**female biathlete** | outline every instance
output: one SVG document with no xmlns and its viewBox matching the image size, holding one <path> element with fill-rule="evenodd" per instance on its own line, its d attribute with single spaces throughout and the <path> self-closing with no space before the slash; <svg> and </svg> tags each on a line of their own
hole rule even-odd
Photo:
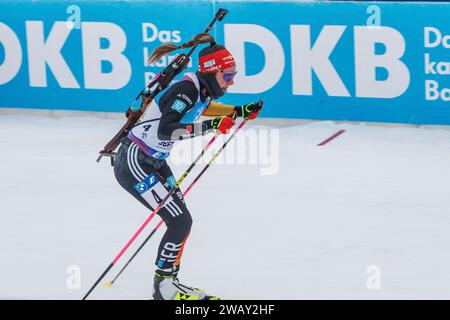
<svg viewBox="0 0 450 320">
<path fill-rule="evenodd" d="M 222 97 L 229 86 L 233 85 L 233 79 L 237 72 L 234 58 L 224 46 L 217 44 L 209 34 L 199 34 L 192 40 L 180 46 L 165 44 L 155 49 L 149 59 L 151 63 L 157 61 L 164 55 L 174 50 L 191 47 L 197 42 L 211 44 L 199 52 L 199 69 L 196 73 L 188 72 L 179 80 L 164 90 L 151 104 L 148 110 L 138 123 L 122 141 L 115 160 L 114 173 L 120 185 L 150 210 L 154 209 L 176 183 L 171 170 L 166 162 L 175 141 L 190 138 L 213 131 L 225 134 L 234 125 L 236 116 L 252 119 L 256 118 L 262 107 L 262 102 L 238 106 L 225 105 L 210 100 Z M 168 227 L 159 245 L 156 263 L 157 267 L 154 278 L 153 298 L 160 300 L 201 300 L 218 299 L 206 294 L 203 290 L 186 286 L 180 283 L 177 277 L 184 245 L 191 229 L 192 219 L 180 190 L 177 189 L 158 213 Z M 197 121 L 201 115 L 214 118 L 204 121 Z"/>
</svg>

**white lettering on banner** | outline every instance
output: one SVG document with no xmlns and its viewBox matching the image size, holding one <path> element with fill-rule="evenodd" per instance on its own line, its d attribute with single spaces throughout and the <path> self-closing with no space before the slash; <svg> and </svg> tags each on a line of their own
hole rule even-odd
<svg viewBox="0 0 450 320">
<path fill-rule="evenodd" d="M 71 53 L 71 59 L 82 59 L 84 87 L 90 89 L 109 89 L 114 90 L 124 87 L 130 81 L 132 72 L 131 63 L 124 54 L 127 44 L 127 38 L 123 29 L 114 23 L 106 22 L 81 22 L 81 35 L 74 29 L 67 28 L 66 21 L 57 21 L 44 33 L 44 21 L 25 21 L 30 87 L 46 87 L 48 83 L 47 71 L 52 72 L 58 84 L 64 88 L 81 88 L 61 51 L 70 35 L 81 38 L 82 54 Z M 355 97 L 394 98 L 400 96 L 407 90 L 410 82 L 410 72 L 402 60 L 405 50 L 405 40 L 398 30 L 388 27 L 371 28 L 366 26 L 355 26 L 353 30 L 355 82 Z M 278 83 L 283 75 L 286 63 L 284 49 L 278 37 L 269 29 L 255 24 L 224 24 L 225 45 L 233 53 L 240 71 L 236 77 L 236 85 L 229 88 L 229 93 L 242 93 L 253 94 L 268 91 Z M 341 25 L 324 25 L 315 39 L 311 39 L 311 27 L 307 25 L 290 25 L 290 39 L 292 62 L 292 94 L 297 95 L 313 95 L 313 71 L 328 96 L 351 97 L 350 93 L 330 58 L 348 27 Z M 0 85 L 9 82 L 17 75 L 22 64 L 22 48 L 17 36 L 6 24 L 0 23 L 0 43 L 4 48 L 4 58 L 0 66 Z M 431 54 L 425 53 L 425 73 L 436 76 L 450 74 L 450 65 L 449 61 L 435 61 L 443 48 L 450 48 L 450 35 L 434 27 L 424 27 L 426 48 L 437 48 Z M 142 23 L 143 40 L 147 43 L 155 41 L 176 43 L 182 41 L 180 30 L 161 30 L 153 23 Z M 246 75 L 245 58 L 245 43 L 252 43 L 262 50 L 264 58 L 257 74 Z M 428 98 L 432 101 L 436 96 L 447 102 L 446 84 L 430 82 L 426 84 Z M 168 65 L 175 55 L 169 55 L 149 66 L 144 62 L 144 66 L 162 68 Z M 383 69 L 387 71 L 387 79 L 376 80 L 376 69 Z M 382 54 L 375 54 L 375 44 L 381 44 L 386 48 Z M 102 64 L 105 60 L 113 68 L 108 72 L 102 72 Z M 146 82 L 154 77 L 156 69 L 145 73 Z M 99 42 L 104 39 L 108 40 L 108 48 L 102 48 Z M 151 51 L 146 46 L 143 51 L 144 60 Z M 339 61 L 342 65 L 354 61 Z M 286 43 L 286 51 L 290 44 Z"/>
<path fill-rule="evenodd" d="M 443 32 L 437 28 L 433 27 L 424 27 L 424 48 L 428 48 L 430 52 L 425 52 L 424 57 L 425 75 L 433 75 L 433 80 L 425 79 L 425 99 L 429 101 L 439 101 L 450 102 L 450 88 L 446 88 L 444 84 L 439 82 L 446 79 L 444 77 L 450 75 L 450 61 L 438 61 L 437 59 L 444 57 L 448 58 L 448 54 L 445 49 L 450 49 L 450 35 L 443 35 Z"/>
<path fill-rule="evenodd" d="M 424 44 L 425 48 L 435 48 L 441 45 L 445 48 L 450 48 L 450 35 L 446 35 L 442 36 L 442 34 L 439 29 L 438 29 L 434 27 L 425 27 L 424 30 Z M 434 42 L 432 39 L 432 34 L 434 37 Z"/>
<path fill-rule="evenodd" d="M 294 95 L 313 95 L 312 74 L 313 69 L 328 95 L 335 96 L 351 96 L 338 74 L 332 63 L 330 62 L 329 57 L 347 26 L 324 26 L 311 49 L 310 29 L 310 25 L 291 25 L 290 29 L 291 39 L 292 65 L 292 82 Z"/>
<path fill-rule="evenodd" d="M 125 86 L 129 81 L 131 77 L 131 65 L 129 61 L 123 54 L 127 44 L 127 40 L 126 35 L 122 29 L 115 24 L 107 22 L 83 22 L 82 25 L 83 65 L 84 71 L 85 87 L 91 89 L 119 89 Z M 103 73 L 101 69 L 101 61 L 109 61 L 112 66 L 111 72 Z M 105 38 L 109 40 L 109 47 L 105 49 L 100 48 L 100 38 Z"/>
<path fill-rule="evenodd" d="M 437 81 L 431 80 L 426 80 L 425 83 L 425 99 L 427 100 L 431 100 L 431 101 L 440 99 L 446 102 L 450 101 L 450 88 L 439 88 L 439 84 Z"/>
<path fill-rule="evenodd" d="M 4 58 L 2 63 L 0 66 L 0 85 L 8 82 L 14 78 L 20 69 L 22 62 L 22 51 L 19 39 L 17 37 L 14 31 L 5 24 L 0 21 L 0 44 L 4 49 Z"/>
<path fill-rule="evenodd" d="M 158 39 L 161 42 L 165 43 L 169 42 L 174 43 L 178 43 L 181 41 L 180 32 L 179 30 L 173 30 L 175 31 L 167 30 L 163 30 L 159 31 L 156 25 L 155 25 L 151 23 L 142 23 L 142 28 L 143 42 L 152 42 Z M 151 31 L 151 36 L 149 35 L 149 31 Z"/>
<path fill-rule="evenodd" d="M 406 65 L 400 60 L 405 51 L 405 41 L 401 33 L 392 28 L 383 26 L 377 29 L 370 28 L 363 26 L 354 26 L 354 33 L 355 57 L 355 71 L 356 97 L 379 98 L 394 98 L 403 94 L 408 88 L 410 81 L 410 74 Z M 376 68 L 382 68 L 388 71 L 388 78 L 385 80 L 376 80 Z M 375 43 L 382 43 L 386 49 L 384 54 L 375 54 Z"/>
<path fill-rule="evenodd" d="M 112 23 L 106 22 L 83 22 L 81 35 L 82 43 L 83 68 L 85 81 L 84 86 L 90 89 L 119 89 L 126 85 L 131 77 L 131 64 L 123 54 L 127 44 L 126 35 L 120 27 Z M 73 28 L 67 28 L 66 21 L 55 21 L 46 39 L 44 39 L 44 21 L 25 21 L 27 41 L 29 82 L 31 87 L 47 87 L 47 66 L 54 76 L 59 85 L 63 88 L 81 88 L 63 56 L 61 51 Z M 5 49 L 5 56 L 4 61 L 0 67 L 0 84 L 6 83 L 15 77 L 22 63 L 22 49 L 15 33 L 4 24 L 0 22 L 0 42 Z M 101 61 L 109 61 L 113 69 L 106 74 L 101 71 Z M 108 48 L 100 48 L 100 42 L 102 38 L 107 39 L 109 43 Z M 73 55 L 78 57 L 77 53 Z"/>
<path fill-rule="evenodd" d="M 405 63 L 400 60 L 405 52 L 405 40 L 399 31 L 389 27 L 381 27 L 373 28 L 365 26 L 354 26 L 355 72 L 355 87 L 356 97 L 385 98 L 394 98 L 403 94 L 410 85 L 410 73 Z M 237 75 L 236 80 L 237 85 L 227 91 L 234 93 L 259 93 L 269 90 L 278 82 L 284 71 L 285 62 L 283 49 L 279 40 L 271 31 L 261 26 L 244 24 L 224 24 L 224 30 L 226 47 L 233 53 L 237 64 L 244 71 Z M 292 94 L 297 95 L 313 95 L 313 71 L 329 96 L 350 97 L 351 95 L 331 61 L 330 57 L 348 26 L 331 25 L 325 25 L 312 45 L 310 25 L 290 25 L 292 68 Z M 247 42 L 256 44 L 264 51 L 265 61 L 262 71 L 255 75 L 245 76 L 245 50 L 243 45 Z M 378 68 L 383 68 L 389 73 L 386 80 L 376 80 L 376 72 Z M 386 49 L 383 54 L 375 54 L 375 43 L 382 43 Z"/>
<path fill-rule="evenodd" d="M 158 35 L 158 30 L 156 26 L 154 24 L 150 23 L 142 23 L 142 30 L 143 38 L 143 42 L 152 42 L 156 40 Z M 152 33 L 152 34 L 151 38 L 148 34 L 148 30 L 151 29 Z"/>
<path fill-rule="evenodd" d="M 228 92 L 233 93 L 259 93 L 267 91 L 275 85 L 279 80 L 284 72 L 285 58 L 283 48 L 279 40 L 270 30 L 259 25 L 251 24 L 224 24 L 224 31 L 225 45 L 230 52 L 232 52 L 237 64 L 242 71 L 237 74 L 235 79 L 236 85 L 228 88 Z M 262 70 L 258 74 L 246 76 L 245 67 L 245 49 L 244 45 L 246 42 L 258 45 L 264 53 L 265 59 L 265 63 Z"/>
<path fill-rule="evenodd" d="M 155 24 L 146 22 L 141 24 L 142 28 L 142 36 L 143 42 L 147 43 L 157 41 L 164 43 L 168 42 L 175 43 L 179 43 L 182 39 L 181 35 L 181 31 L 177 30 L 159 30 Z M 179 54 L 171 55 L 165 55 L 155 62 L 150 64 L 148 63 L 148 59 L 151 53 L 155 48 L 152 44 L 152 48 L 146 47 L 148 46 L 143 47 L 143 63 L 144 67 L 157 68 L 152 72 L 144 72 L 145 85 L 148 85 L 160 71 L 162 69 L 166 68 Z M 191 59 L 186 67 L 191 68 L 193 64 Z"/>
<path fill-rule="evenodd" d="M 171 55 L 166 55 L 161 58 L 161 59 L 154 63 L 150 64 L 147 63 L 148 57 L 150 56 L 151 52 L 150 53 L 148 47 L 144 47 L 143 50 L 144 67 L 155 67 L 164 68 L 168 66 L 178 55 L 179 54 Z M 192 67 L 192 61 L 189 61 L 188 67 Z"/>
<path fill-rule="evenodd" d="M 66 26 L 66 22 L 60 21 L 55 22 L 46 40 L 44 38 L 43 21 L 26 21 L 26 26 L 29 72 L 30 86 L 35 87 L 47 87 L 47 77 L 46 66 L 47 64 L 59 85 L 64 88 L 80 88 L 78 83 L 60 52 L 71 30 Z"/>
<path fill-rule="evenodd" d="M 425 74 L 431 74 L 436 75 L 434 74 L 445 75 L 450 75 L 450 62 L 441 62 L 431 61 L 430 55 L 429 53 L 425 53 Z"/>
</svg>

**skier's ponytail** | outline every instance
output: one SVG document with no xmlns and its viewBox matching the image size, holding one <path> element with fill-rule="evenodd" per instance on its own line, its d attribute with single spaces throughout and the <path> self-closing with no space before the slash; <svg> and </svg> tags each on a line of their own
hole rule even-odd
<svg viewBox="0 0 450 320">
<path fill-rule="evenodd" d="M 212 46 L 216 43 L 213 37 L 207 33 L 200 33 L 195 36 L 192 40 L 182 44 L 178 46 L 170 43 L 164 44 L 158 47 L 152 52 L 147 61 L 148 65 L 156 62 L 164 56 L 169 53 L 178 49 L 183 49 L 191 47 L 198 43 L 200 44 L 209 42 Z"/>
</svg>

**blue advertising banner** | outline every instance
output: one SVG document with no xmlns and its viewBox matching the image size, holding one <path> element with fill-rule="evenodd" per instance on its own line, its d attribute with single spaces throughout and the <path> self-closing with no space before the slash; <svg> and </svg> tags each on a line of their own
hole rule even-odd
<svg viewBox="0 0 450 320">
<path fill-rule="evenodd" d="M 168 64 L 177 51 L 153 65 L 147 65 L 146 59 L 153 49 L 165 42 L 180 44 L 188 41 L 205 29 L 219 7 L 226 8 L 231 12 L 212 32 L 218 43 L 224 43 L 236 59 L 238 72 L 235 83 L 221 101 L 225 103 L 241 104 L 261 99 L 265 100 L 264 117 L 433 124 L 450 124 L 450 3 L 366 2 L 313 2 L 189 1 L 15 1 L 5 0 L 0 3 L 0 107 L 109 111 L 124 111 L 147 82 Z M 194 72 L 197 68 L 196 53 L 189 69 Z"/>
</svg>

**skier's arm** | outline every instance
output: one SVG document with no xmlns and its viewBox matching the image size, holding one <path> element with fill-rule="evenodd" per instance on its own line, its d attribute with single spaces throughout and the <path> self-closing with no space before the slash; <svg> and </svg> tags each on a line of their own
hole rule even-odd
<svg viewBox="0 0 450 320">
<path fill-rule="evenodd" d="M 177 140 L 196 136 L 203 133 L 207 128 L 203 128 L 203 125 L 186 124 L 180 123 L 181 120 L 186 113 L 194 106 L 198 96 L 198 92 L 197 89 L 193 83 L 189 81 L 183 81 L 176 84 L 163 95 L 160 100 L 161 117 L 158 129 L 158 138 L 162 140 Z M 193 130 L 195 126 L 196 131 Z"/>
<path fill-rule="evenodd" d="M 161 117 L 158 129 L 158 138 L 162 140 L 180 140 L 190 138 L 207 133 L 213 129 L 217 129 L 223 133 L 231 127 L 235 122 L 230 119 L 225 120 L 221 117 L 206 121 L 186 124 L 180 122 L 184 116 L 196 103 L 198 95 L 197 89 L 193 83 L 189 81 L 182 81 L 174 86 L 160 98 Z"/>
<path fill-rule="evenodd" d="M 211 117 L 222 116 L 233 116 L 234 113 L 236 116 L 245 118 L 252 119 L 256 118 L 259 112 L 262 108 L 263 103 L 261 99 L 258 103 L 250 103 L 245 105 L 239 106 L 228 105 L 212 101 L 202 115 Z"/>
<path fill-rule="evenodd" d="M 207 108 L 202 114 L 204 116 L 210 117 L 225 116 L 232 116 L 235 110 L 235 106 L 219 103 L 220 102 L 211 101 Z"/>
</svg>

